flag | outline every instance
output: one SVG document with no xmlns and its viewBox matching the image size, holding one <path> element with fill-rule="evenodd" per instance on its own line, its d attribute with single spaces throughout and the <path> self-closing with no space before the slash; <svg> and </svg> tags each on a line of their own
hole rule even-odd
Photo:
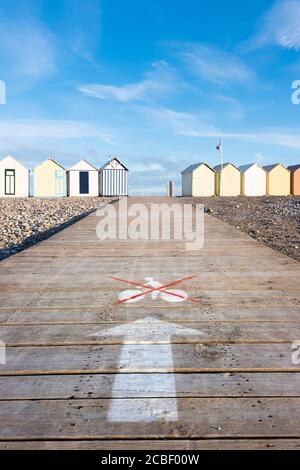
<svg viewBox="0 0 300 470">
<path fill-rule="evenodd" d="M 222 144 L 223 146 L 222 139 L 221 137 L 219 144 L 216 146 L 216 150 L 219 151 L 223 150 L 222 149 Z"/>
</svg>

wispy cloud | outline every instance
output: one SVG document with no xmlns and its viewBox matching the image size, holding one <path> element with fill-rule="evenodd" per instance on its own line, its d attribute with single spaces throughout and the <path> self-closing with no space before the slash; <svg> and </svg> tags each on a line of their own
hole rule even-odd
<svg viewBox="0 0 300 470">
<path fill-rule="evenodd" d="M 176 72 L 164 61 L 159 61 L 152 64 L 152 70 L 146 74 L 144 79 L 138 82 L 119 86 L 100 84 L 93 84 L 80 86 L 79 91 L 89 96 L 104 100 L 115 100 L 123 102 L 140 101 L 148 101 L 159 96 L 165 95 L 175 89 L 178 79 Z"/>
<path fill-rule="evenodd" d="M 289 49 L 299 50 L 300 46 L 300 0 L 281 0 L 274 3 L 274 4 L 258 22 L 256 34 L 246 43 L 242 46 L 246 50 L 255 50 L 266 46 L 275 45 Z"/>
<path fill-rule="evenodd" d="M 164 171 L 165 169 L 161 163 L 149 163 L 145 162 L 147 163 L 142 163 L 133 165 L 131 166 L 131 170 L 138 173 L 141 173 L 150 171 L 155 172 Z"/>
<path fill-rule="evenodd" d="M 156 108 L 141 106 L 138 109 L 139 112 L 149 117 L 160 125 L 164 123 L 174 134 L 188 137 L 219 138 L 222 136 L 227 139 L 250 142 L 261 143 L 292 148 L 296 149 L 300 148 L 300 129 L 269 128 L 257 131 L 245 132 L 237 132 L 221 129 L 200 121 L 197 116 L 189 113 L 184 113 L 165 108 Z"/>
<path fill-rule="evenodd" d="M 203 136 L 207 137 L 211 136 L 220 135 L 220 131 L 215 127 L 205 123 L 201 123 L 197 117 L 192 114 L 183 112 L 178 112 L 171 109 L 158 107 L 139 106 L 136 109 L 139 113 L 161 124 L 167 125 L 175 134 L 184 136 L 197 137 Z"/>
<path fill-rule="evenodd" d="M 104 142 L 115 146 L 118 143 L 114 135 L 108 131 L 100 124 L 91 122 L 79 121 L 57 120 L 0 120 L 0 139 L 72 139 L 87 138 L 91 137 L 98 138 Z"/>
<path fill-rule="evenodd" d="M 41 78 L 46 77 L 54 73 L 56 69 L 53 42 L 53 38 L 47 29 L 31 17 L 12 19 L 6 19 L 1 16 L 0 41 L 0 59 L 2 63 L 2 69 L 7 71 L 14 72 L 14 74 L 34 78 Z"/>
<path fill-rule="evenodd" d="M 168 46 L 175 50 L 176 55 L 181 59 L 193 74 L 199 77 L 215 83 L 224 85 L 235 84 L 247 86 L 256 81 L 256 75 L 238 56 L 213 46 L 210 46 L 199 43 L 162 43 L 162 45 Z"/>
</svg>

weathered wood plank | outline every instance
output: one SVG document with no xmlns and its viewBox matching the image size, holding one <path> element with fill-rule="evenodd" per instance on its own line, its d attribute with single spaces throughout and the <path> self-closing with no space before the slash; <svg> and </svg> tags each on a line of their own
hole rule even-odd
<svg viewBox="0 0 300 470">
<path fill-rule="evenodd" d="M 290 344 L 261 344 L 257 345 L 227 344 L 221 345 L 179 344 L 171 345 L 173 365 L 170 369 L 170 345 L 166 344 L 159 345 L 129 345 L 75 346 L 19 347 L 7 348 L 7 363 L 1 366 L 0 375 L 32 374 L 96 373 L 137 372 L 218 372 L 223 371 L 227 372 L 249 371 L 253 372 L 272 371 L 277 372 L 284 371 L 300 371 L 300 365 L 293 364 L 291 355 L 292 351 Z"/>
<path fill-rule="evenodd" d="M 114 374 L 58 375 L 2 377 L 0 383 L 0 394 L 1 400 L 63 399 L 104 398 L 110 398 L 113 390 L 113 398 L 136 398 L 167 397 L 171 398 L 202 397 L 300 397 L 300 373 L 254 373 L 174 374 L 173 379 L 176 387 L 173 386 L 167 374 L 123 374 L 118 376 Z M 118 387 L 112 388 L 117 377 Z"/>
<path fill-rule="evenodd" d="M 0 401 L 0 440 L 33 439 L 63 439 L 76 438 L 84 440 L 88 438 L 99 439 L 146 438 L 162 438 L 171 439 L 175 437 L 184 439 L 199 438 L 245 437 L 262 438 L 279 437 L 300 438 L 300 398 L 208 398 L 191 398 L 177 399 L 177 412 L 168 398 L 153 399 L 118 399 L 113 401 L 113 414 L 112 410 L 112 400 L 70 400 L 30 401 Z"/>
<path fill-rule="evenodd" d="M 300 450 L 300 439 L 215 439 L 189 440 L 175 439 L 173 440 L 157 439 L 155 440 L 106 440 L 102 441 L 96 440 L 80 441 L 76 440 L 60 441 L 0 441 L 0 449 L 3 450 L 124 450 L 154 450 L 249 450 Z"/>
<path fill-rule="evenodd" d="M 237 322 L 231 325 L 225 322 L 205 321 L 200 322 L 176 324 L 172 322 L 157 321 L 154 317 L 149 317 L 142 320 L 126 324 L 115 324 L 111 327 L 106 324 L 86 325 L 40 325 L 0 326 L 0 338 L 9 346 L 69 345 L 86 344 L 177 344 L 183 343 L 190 344 L 244 343 L 291 343 L 300 337 L 300 323 L 284 322 L 250 322 Z"/>
</svg>

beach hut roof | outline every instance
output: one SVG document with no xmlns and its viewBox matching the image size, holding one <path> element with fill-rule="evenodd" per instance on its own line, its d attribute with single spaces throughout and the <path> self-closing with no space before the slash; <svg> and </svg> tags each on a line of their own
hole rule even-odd
<svg viewBox="0 0 300 470">
<path fill-rule="evenodd" d="M 238 170 L 240 169 L 237 166 L 230 162 L 227 162 L 223 164 L 223 170 L 226 167 L 231 165 L 232 166 Z M 222 166 L 221 164 L 216 166 L 215 165 L 214 169 L 217 173 L 218 172 L 222 170 Z"/>
<path fill-rule="evenodd" d="M 1 160 L 0 161 L 2 163 L 6 160 L 12 160 L 16 163 L 21 166 L 26 170 L 28 171 L 28 169 L 24 164 L 19 161 L 14 157 L 10 155 L 9 155 L 5 157 Z"/>
<path fill-rule="evenodd" d="M 117 161 L 126 171 L 130 171 L 128 169 L 118 158 L 114 157 L 112 158 L 107 162 L 99 169 L 100 171 L 106 168 L 112 161 Z"/>
<path fill-rule="evenodd" d="M 202 162 L 195 164 L 191 165 L 183 171 L 182 172 L 181 174 L 186 174 L 194 172 L 197 169 L 201 166 L 203 165 L 207 166 L 210 170 L 214 171 L 209 165 L 204 162 Z"/>
<path fill-rule="evenodd" d="M 87 171 L 95 170 L 98 171 L 98 169 L 93 165 L 86 160 L 84 159 L 81 160 L 76 163 L 76 164 L 69 168 L 68 167 L 69 172 L 71 170 L 80 170 L 80 164 L 82 164 L 86 167 Z"/>
<path fill-rule="evenodd" d="M 42 165 L 48 161 L 50 161 L 54 163 L 54 164 L 58 166 L 63 170 L 65 170 L 65 168 L 60 164 L 52 158 L 51 157 L 47 157 L 49 158 L 43 161 L 34 168 L 36 168 Z"/>
<path fill-rule="evenodd" d="M 262 167 L 268 172 L 270 172 L 271 171 L 278 166 L 282 166 L 285 169 L 287 169 L 284 165 L 280 163 L 276 163 L 276 164 L 269 165 Z"/>
<path fill-rule="evenodd" d="M 258 166 L 261 169 L 265 171 L 265 169 L 260 165 L 256 162 L 248 164 L 246 164 L 239 167 L 239 170 L 243 173 L 247 171 L 249 169 L 254 166 Z"/>
<path fill-rule="evenodd" d="M 299 168 L 300 170 L 300 164 L 296 164 L 298 165 L 293 165 L 288 167 L 288 170 L 292 172 L 294 172 L 298 170 Z"/>
</svg>

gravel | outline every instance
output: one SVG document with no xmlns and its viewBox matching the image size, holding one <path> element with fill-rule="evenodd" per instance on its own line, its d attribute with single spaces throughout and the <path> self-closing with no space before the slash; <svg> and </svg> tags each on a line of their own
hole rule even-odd
<svg viewBox="0 0 300 470">
<path fill-rule="evenodd" d="M 300 197 L 244 197 L 222 198 L 213 197 L 211 198 L 182 198 L 189 202 L 204 204 L 206 213 L 219 218 L 249 235 L 260 242 L 300 262 Z"/>
<path fill-rule="evenodd" d="M 109 198 L 90 197 L 88 198 L 73 198 L 53 199 L 23 198 L 0 198 L 0 260 L 16 253 L 40 241 L 45 239 L 69 225 L 75 222 L 97 208 L 101 202 L 111 202 Z"/>
</svg>

